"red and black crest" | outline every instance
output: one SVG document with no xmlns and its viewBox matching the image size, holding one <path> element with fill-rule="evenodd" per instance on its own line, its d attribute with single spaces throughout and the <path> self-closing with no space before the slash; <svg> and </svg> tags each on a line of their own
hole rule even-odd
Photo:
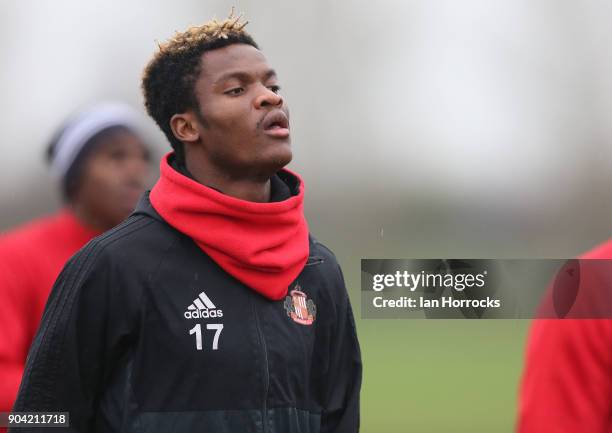
<svg viewBox="0 0 612 433">
<path fill-rule="evenodd" d="M 312 299 L 307 299 L 307 295 L 299 289 L 302 288 L 296 283 L 295 289 L 290 292 L 289 296 L 286 297 L 284 305 L 288 315 L 290 317 L 296 322 L 305 325 L 311 325 L 314 321 L 316 317 L 316 307 Z"/>
</svg>

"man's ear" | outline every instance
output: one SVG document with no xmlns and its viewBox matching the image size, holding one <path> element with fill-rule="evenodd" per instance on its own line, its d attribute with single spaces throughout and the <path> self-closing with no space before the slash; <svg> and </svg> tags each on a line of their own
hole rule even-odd
<svg viewBox="0 0 612 433">
<path fill-rule="evenodd" d="M 173 115 L 170 120 L 170 126 L 175 137 L 182 142 L 196 142 L 199 138 L 199 132 L 196 126 L 197 119 L 194 113 L 188 112 Z"/>
</svg>

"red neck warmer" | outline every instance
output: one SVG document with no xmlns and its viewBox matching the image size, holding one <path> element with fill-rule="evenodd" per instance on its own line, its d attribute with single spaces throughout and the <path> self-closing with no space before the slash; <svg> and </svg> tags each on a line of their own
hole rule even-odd
<svg viewBox="0 0 612 433">
<path fill-rule="evenodd" d="M 290 170 L 282 169 L 299 180 L 299 193 L 283 201 L 264 203 L 251 202 L 226 195 L 193 180 L 177 171 L 169 165 L 168 160 L 171 153 L 162 158 L 160 166 L 160 178 L 151 191 L 150 200 L 153 207 L 168 224 L 193 239 L 199 247 L 229 274 L 267 298 L 279 300 L 286 296 L 289 284 L 298 276 L 306 263 L 309 252 L 308 229 L 303 212 L 304 185 L 301 178 Z"/>
</svg>

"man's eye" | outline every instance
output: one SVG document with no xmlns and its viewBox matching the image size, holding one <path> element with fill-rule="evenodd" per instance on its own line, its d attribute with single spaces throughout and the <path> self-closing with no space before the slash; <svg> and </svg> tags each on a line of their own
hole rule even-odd
<svg viewBox="0 0 612 433">
<path fill-rule="evenodd" d="M 281 89 L 282 88 L 278 85 L 274 85 L 267 87 L 275 93 L 278 93 Z"/>
<path fill-rule="evenodd" d="M 242 87 L 238 87 L 229 90 L 223 93 L 230 95 L 237 95 L 241 94 L 244 90 Z"/>
</svg>

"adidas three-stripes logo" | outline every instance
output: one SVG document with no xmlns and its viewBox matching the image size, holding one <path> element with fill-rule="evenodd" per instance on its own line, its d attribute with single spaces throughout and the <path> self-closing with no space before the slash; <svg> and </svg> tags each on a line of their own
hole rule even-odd
<svg viewBox="0 0 612 433">
<path fill-rule="evenodd" d="M 185 310 L 184 317 L 187 319 L 212 318 L 223 317 L 223 313 L 221 309 L 217 309 L 217 308 L 207 295 L 203 292 L 201 292 L 196 299 L 194 299 L 193 303 L 188 306 L 186 312 Z"/>
</svg>

